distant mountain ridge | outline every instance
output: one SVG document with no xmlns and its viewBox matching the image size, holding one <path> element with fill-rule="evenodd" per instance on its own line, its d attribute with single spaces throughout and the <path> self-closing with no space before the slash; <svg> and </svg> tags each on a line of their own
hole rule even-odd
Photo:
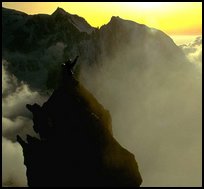
<svg viewBox="0 0 204 189">
<path fill-rule="evenodd" d="M 95 29 L 96 28 L 94 28 L 88 24 L 86 20 L 84 18 L 80 17 L 77 15 L 73 15 L 68 13 L 63 9 L 58 7 L 54 13 L 51 15 L 56 17 L 59 16 L 57 17 L 62 16 L 67 16 L 69 17 L 69 21 L 81 32 L 85 32 L 89 34 Z"/>
<path fill-rule="evenodd" d="M 126 20 L 113 16 L 110 22 L 98 29 L 89 25 L 84 18 L 70 14 L 61 8 L 57 8 L 53 14 L 49 15 L 44 14 L 28 15 L 22 12 L 4 8 L 2 6 L 2 58 L 8 61 L 10 71 L 20 80 L 25 81 L 35 88 L 45 88 L 47 81 L 51 81 L 49 78 L 53 77 L 57 64 L 64 61 L 68 58 L 80 55 L 79 65 L 98 65 L 117 57 L 119 53 L 129 54 L 119 59 L 122 61 L 129 62 L 134 66 L 145 67 L 152 64 L 156 64 L 158 59 L 163 61 L 163 66 L 176 66 L 187 60 L 182 51 L 173 41 L 170 37 L 163 32 L 132 21 Z M 47 84 L 52 88 L 54 84 Z M 173 64 L 167 62 L 178 62 Z M 135 59 L 136 55 L 137 61 Z"/>
</svg>

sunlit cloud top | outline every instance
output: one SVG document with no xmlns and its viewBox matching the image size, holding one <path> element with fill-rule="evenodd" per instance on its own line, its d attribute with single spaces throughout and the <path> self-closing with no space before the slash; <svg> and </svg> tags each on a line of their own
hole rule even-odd
<svg viewBox="0 0 204 189">
<path fill-rule="evenodd" d="M 112 16 L 118 16 L 124 19 L 132 20 L 136 22 L 144 24 L 150 27 L 154 27 L 163 31 L 170 35 L 201 35 L 202 31 L 202 2 L 2 2 L 2 7 L 10 8 L 22 11 L 28 14 L 36 14 L 40 13 L 51 14 L 54 12 L 57 7 L 61 7 L 66 11 L 72 14 L 76 14 L 80 16 L 85 18 L 89 24 L 95 27 L 100 27 L 105 24 L 107 24 Z"/>
</svg>

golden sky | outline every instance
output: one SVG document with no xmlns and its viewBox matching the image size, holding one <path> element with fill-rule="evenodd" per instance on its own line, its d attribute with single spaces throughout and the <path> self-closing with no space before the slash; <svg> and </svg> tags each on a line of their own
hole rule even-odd
<svg viewBox="0 0 204 189">
<path fill-rule="evenodd" d="M 170 35 L 202 35 L 202 2 L 136 2 L 2 2 L 2 7 L 10 8 L 22 11 L 28 14 L 36 14 L 40 13 L 51 14 L 54 12 L 57 7 L 61 7 L 66 11 L 72 14 L 76 14 L 80 16 L 85 18 L 89 24 L 95 27 L 99 27 L 109 22 L 112 16 L 118 16 L 124 19 L 132 20 L 139 23 L 152 27 L 159 29 Z"/>
</svg>

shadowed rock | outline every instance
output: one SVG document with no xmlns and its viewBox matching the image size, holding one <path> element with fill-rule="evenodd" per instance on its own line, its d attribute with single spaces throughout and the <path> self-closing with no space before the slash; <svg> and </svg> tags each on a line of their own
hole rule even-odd
<svg viewBox="0 0 204 189">
<path fill-rule="evenodd" d="M 76 62 L 77 58 L 72 62 L 69 62 L 69 65 L 62 66 L 62 79 L 59 86 L 42 106 L 35 104 L 25 106 L 33 113 L 34 131 L 40 134 L 40 139 L 35 138 L 27 135 L 27 144 L 17 135 L 17 140 L 21 145 L 23 149 L 24 159 L 24 163 L 27 168 L 27 172 L 28 186 L 137 186 L 141 185 L 142 179 L 138 169 L 138 166 L 133 154 L 129 152 L 125 149 L 113 138 L 112 133 L 111 117 L 109 112 L 96 100 L 94 96 L 79 83 L 70 72 Z"/>
</svg>

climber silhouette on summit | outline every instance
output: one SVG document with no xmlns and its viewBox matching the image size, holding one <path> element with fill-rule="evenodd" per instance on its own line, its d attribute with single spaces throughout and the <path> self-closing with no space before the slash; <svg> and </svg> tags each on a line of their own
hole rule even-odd
<svg viewBox="0 0 204 189">
<path fill-rule="evenodd" d="M 64 66 L 67 72 L 72 74 L 73 75 L 74 74 L 72 68 L 73 70 L 73 68 L 75 65 L 77 61 L 79 56 L 75 56 L 77 57 L 72 61 L 73 60 L 69 59 L 63 64 L 61 65 Z"/>
<path fill-rule="evenodd" d="M 66 88 L 69 86 L 77 85 L 78 83 L 75 77 L 74 76 L 73 68 L 75 65 L 79 56 L 75 56 L 77 57 L 72 61 L 73 60 L 69 59 L 64 63 L 60 66 L 62 66 L 62 76 L 60 80 L 60 85 L 64 86 L 68 86 Z"/>
</svg>

